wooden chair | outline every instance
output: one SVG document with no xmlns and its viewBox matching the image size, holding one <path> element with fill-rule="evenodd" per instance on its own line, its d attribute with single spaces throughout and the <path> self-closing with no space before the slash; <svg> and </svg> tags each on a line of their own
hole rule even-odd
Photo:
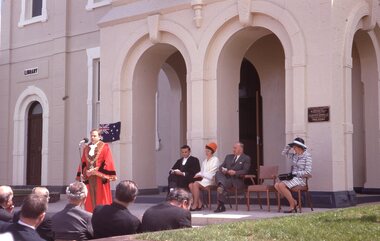
<svg viewBox="0 0 380 241">
<path fill-rule="evenodd" d="M 270 210 L 270 202 L 269 193 L 272 192 L 276 192 L 274 185 L 276 181 L 278 173 L 278 165 L 273 165 L 275 166 L 261 166 L 259 167 L 258 180 L 258 184 L 254 184 L 247 187 L 246 200 L 247 198 L 247 208 L 249 212 L 250 210 L 250 194 L 251 192 L 255 192 L 257 193 L 258 201 L 260 206 L 260 210 L 262 207 L 260 195 L 261 192 L 266 192 L 267 206 L 269 212 Z M 266 183 L 264 182 L 267 181 L 270 180 L 270 184 Z"/>
<path fill-rule="evenodd" d="M 302 193 L 306 193 L 305 194 L 308 204 L 312 211 L 313 211 L 313 206 L 310 193 L 309 192 L 308 182 L 311 177 L 312 179 L 312 175 L 308 174 L 307 174 L 303 176 L 306 185 L 304 186 L 296 186 L 290 189 L 291 192 L 297 193 L 298 197 L 297 203 L 298 202 L 299 211 L 302 212 Z M 281 209 L 280 196 L 278 193 L 278 210 L 280 213 Z"/>
<path fill-rule="evenodd" d="M 201 186 L 200 185 L 201 190 L 207 191 L 208 193 L 208 201 L 207 205 L 210 211 L 211 209 L 211 193 L 213 189 L 216 189 L 216 186 L 214 185 L 210 185 L 205 187 Z"/>
<path fill-rule="evenodd" d="M 245 185 L 243 189 L 239 189 L 235 187 L 230 188 L 224 191 L 228 192 L 227 193 L 227 198 L 229 202 L 230 208 L 232 208 L 231 201 L 230 203 L 229 193 L 233 193 L 235 198 L 235 206 L 236 212 L 238 209 L 238 196 L 239 192 L 246 193 L 246 187 Z M 252 181 L 254 184 L 254 178 L 257 176 L 253 175 L 243 175 L 239 178 L 246 179 L 248 179 Z M 219 195 L 218 192 L 217 195 Z"/>
</svg>

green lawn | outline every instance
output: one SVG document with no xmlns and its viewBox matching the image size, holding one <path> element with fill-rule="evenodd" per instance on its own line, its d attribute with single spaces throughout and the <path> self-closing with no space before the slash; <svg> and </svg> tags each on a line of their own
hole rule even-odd
<svg viewBox="0 0 380 241">
<path fill-rule="evenodd" d="M 277 218 L 254 221 L 247 221 L 217 225 L 210 225 L 205 227 L 199 228 L 140 234 L 136 238 L 144 240 L 157 240 L 190 241 L 204 240 L 211 241 L 263 240 L 267 241 L 272 240 L 301 240 L 310 241 L 314 240 L 319 241 L 325 240 L 342 241 L 354 240 L 365 241 L 365 240 L 372 241 L 380 240 L 380 204 L 372 205 L 323 212 L 289 216 Z"/>
</svg>

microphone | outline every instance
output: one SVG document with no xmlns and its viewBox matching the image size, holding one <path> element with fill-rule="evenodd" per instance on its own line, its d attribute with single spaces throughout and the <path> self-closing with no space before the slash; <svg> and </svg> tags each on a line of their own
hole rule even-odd
<svg viewBox="0 0 380 241">
<path fill-rule="evenodd" d="M 79 142 L 79 146 L 80 146 L 85 143 L 88 143 L 89 139 L 88 141 L 88 138 L 84 138 Z"/>
</svg>

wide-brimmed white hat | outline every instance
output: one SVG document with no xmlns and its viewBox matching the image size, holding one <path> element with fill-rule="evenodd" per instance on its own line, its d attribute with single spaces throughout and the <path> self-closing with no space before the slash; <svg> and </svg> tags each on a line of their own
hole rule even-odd
<svg viewBox="0 0 380 241">
<path fill-rule="evenodd" d="M 307 149 L 307 146 L 303 143 L 305 143 L 303 139 L 299 137 L 296 138 L 292 141 L 294 142 L 287 144 L 292 147 L 295 145 L 296 145 L 304 149 Z"/>
</svg>

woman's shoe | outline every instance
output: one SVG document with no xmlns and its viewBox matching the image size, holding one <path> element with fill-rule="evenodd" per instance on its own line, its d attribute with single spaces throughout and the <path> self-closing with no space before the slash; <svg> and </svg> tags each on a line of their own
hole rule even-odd
<svg viewBox="0 0 380 241">
<path fill-rule="evenodd" d="M 194 210 L 197 211 L 201 211 L 204 207 L 203 203 L 201 207 L 198 207 Z"/>
<path fill-rule="evenodd" d="M 289 210 L 283 212 L 285 213 L 297 213 L 297 208 L 296 207 Z"/>
<path fill-rule="evenodd" d="M 198 208 L 190 208 L 190 211 L 198 211 Z"/>
</svg>

